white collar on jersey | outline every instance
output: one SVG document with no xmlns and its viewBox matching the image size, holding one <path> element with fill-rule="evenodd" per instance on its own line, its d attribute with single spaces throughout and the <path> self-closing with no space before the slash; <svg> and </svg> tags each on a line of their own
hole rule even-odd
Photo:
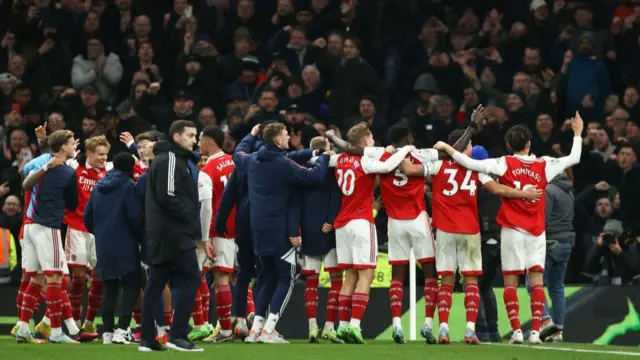
<svg viewBox="0 0 640 360">
<path fill-rule="evenodd" d="M 534 161 L 536 158 L 537 157 L 533 154 L 529 155 L 522 155 L 514 154 L 513 156 L 521 160 L 528 161 Z"/>
<path fill-rule="evenodd" d="M 208 157 L 207 161 L 206 161 L 207 163 L 214 159 L 221 157 L 225 154 L 224 151 L 221 151 L 217 153 Z"/>
</svg>

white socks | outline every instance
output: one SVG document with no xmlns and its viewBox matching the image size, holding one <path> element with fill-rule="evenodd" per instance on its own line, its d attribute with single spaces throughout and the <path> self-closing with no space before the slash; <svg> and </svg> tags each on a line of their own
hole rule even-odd
<svg viewBox="0 0 640 360">
<path fill-rule="evenodd" d="M 269 315 L 264 327 L 264 330 L 268 333 L 272 333 L 275 329 L 276 326 L 280 316 L 272 313 Z"/>
<path fill-rule="evenodd" d="M 46 316 L 43 316 L 42 320 L 41 320 L 45 325 L 49 326 L 51 325 L 50 318 Z"/>
<path fill-rule="evenodd" d="M 64 320 L 64 322 L 67 327 L 68 331 L 71 336 L 73 336 L 77 335 L 80 331 L 73 318 L 69 318 L 69 319 Z"/>
<path fill-rule="evenodd" d="M 361 320 L 360 319 L 356 319 L 352 318 L 350 322 L 351 325 L 357 328 L 361 328 L 360 327 Z"/>
<path fill-rule="evenodd" d="M 326 321 L 324 326 L 324 330 L 322 331 L 327 332 L 334 331 L 334 322 L 328 321 Z"/>
<path fill-rule="evenodd" d="M 466 328 L 467 326 L 467 328 L 473 330 L 471 331 L 475 331 L 475 322 L 467 322 Z"/>
<path fill-rule="evenodd" d="M 264 318 L 260 316 L 255 316 L 253 325 L 251 330 L 252 330 L 257 334 L 261 332 L 264 326 Z"/>
<path fill-rule="evenodd" d="M 316 318 L 310 318 L 308 319 L 309 323 L 309 328 L 310 330 L 314 328 L 317 328 L 317 322 Z"/>
<path fill-rule="evenodd" d="M 402 325 L 401 318 L 399 317 L 393 317 L 392 319 L 392 323 L 393 327 L 400 327 L 401 329 Z"/>
<path fill-rule="evenodd" d="M 428 326 L 428 327 L 432 329 L 433 327 L 433 318 L 425 318 L 425 320 L 424 324 Z"/>
</svg>

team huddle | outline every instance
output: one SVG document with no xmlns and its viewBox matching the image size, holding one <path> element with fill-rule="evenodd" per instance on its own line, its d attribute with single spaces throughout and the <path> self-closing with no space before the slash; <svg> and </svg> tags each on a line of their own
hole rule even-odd
<svg viewBox="0 0 640 360">
<path fill-rule="evenodd" d="M 520 327 L 517 288 L 519 276 L 527 274 L 531 288 L 531 344 L 541 344 L 540 333 L 545 296 L 543 278 L 546 251 L 544 190 L 547 183 L 580 160 L 583 122 L 578 112 L 572 122 L 574 140 L 570 155 L 560 158 L 536 157 L 530 153 L 531 132 L 521 125 L 510 128 L 504 140 L 514 155 L 491 159 L 472 158 L 471 137 L 485 124 L 481 105 L 473 114 L 469 128 L 452 132 L 447 143 L 439 142 L 431 149 L 416 149 L 409 128 L 400 124 L 390 127 L 388 148 L 374 147 L 373 135 L 364 123 L 350 128 L 345 142 L 332 134 L 312 139 L 308 156 L 289 156 L 288 160 L 300 164 L 295 176 L 307 185 L 296 190 L 289 200 L 285 198 L 288 234 L 282 240 L 290 250 L 278 257 L 286 260 L 298 250 L 303 257 L 302 273 L 305 277 L 305 303 L 309 324 L 309 340 L 314 343 L 322 339 L 335 343 L 365 343 L 361 328 L 377 261 L 378 245 L 374 217 L 374 190 L 378 177 L 382 200 L 388 215 L 389 262 L 393 267 L 389 296 L 395 343 L 405 343 L 401 321 L 404 281 L 412 251 L 424 272 L 425 319 L 420 334 L 431 344 L 449 344 L 449 315 L 457 270 L 464 278 L 466 320 L 464 342 L 478 345 L 475 328 L 480 300 L 478 277 L 483 274 L 477 197 L 480 186 L 503 198 L 497 221 L 501 228 L 501 260 L 505 286 L 504 301 L 513 332 L 510 343 L 521 344 L 524 340 Z M 86 160 L 76 158 L 77 142 L 70 131 L 60 130 L 48 136 L 49 151 L 25 165 L 25 216 L 21 233 L 23 276 L 17 300 L 19 321 L 11 332 L 19 343 L 73 343 L 95 340 L 98 336 L 94 322 L 103 298 L 103 282 L 96 270 L 96 243 L 86 216 L 94 187 L 113 166 L 106 160 L 110 145 L 104 136 L 85 140 Z M 261 245 L 245 240 L 247 231 L 244 201 L 252 200 L 232 195 L 247 184 L 242 178 L 251 164 L 247 154 L 257 150 L 259 138 L 266 143 L 288 143 L 287 129 L 280 123 L 257 126 L 239 144 L 233 156 L 223 153 L 224 131 L 213 125 L 201 131 L 198 147 L 202 158 L 197 176 L 200 235 L 196 252 L 202 275 L 192 314 L 194 327 L 188 337 L 190 341 L 229 342 L 239 338 L 249 343 L 287 343 L 274 329 L 287 304 L 290 293 L 283 299 L 253 304 L 253 293 L 259 294 L 266 285 L 255 268 L 272 266 L 252 248 Z M 126 325 L 114 327 L 112 318 L 102 337 L 104 343 L 129 344 L 140 339 L 141 316 L 140 305 L 145 294 L 139 290 L 138 301 Z M 138 157 L 133 176 L 144 197 L 145 172 L 153 159 L 156 137 L 145 132 L 135 139 Z M 331 284 L 324 327 L 320 331 L 317 320 L 319 272 L 323 269 L 330 273 Z M 164 311 L 155 318 L 159 343 L 166 343 L 172 320 L 171 291 L 168 285 L 162 294 Z M 205 275 L 212 272 L 217 325 L 209 324 L 210 288 Z M 32 335 L 28 322 L 45 299 L 47 311 Z M 424 193 L 427 177 L 432 177 L 432 219 L 428 216 Z M 80 317 L 89 268 L 90 285 L 84 323 Z M 66 241 L 63 249 L 60 227 L 67 224 Z M 433 317 L 438 309 L 439 329 L 435 328 Z M 330 142 L 345 152 L 335 155 Z M 231 319 L 233 302 L 236 316 L 235 329 Z M 127 326 L 133 316 L 136 330 Z M 254 288 L 249 284 L 257 274 Z M 64 322 L 68 335 L 61 330 Z"/>
</svg>

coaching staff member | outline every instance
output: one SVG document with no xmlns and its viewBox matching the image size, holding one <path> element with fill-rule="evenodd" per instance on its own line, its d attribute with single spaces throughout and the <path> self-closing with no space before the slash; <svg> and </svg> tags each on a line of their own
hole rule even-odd
<svg viewBox="0 0 640 360">
<path fill-rule="evenodd" d="M 171 123 L 168 142 L 157 142 L 154 146 L 155 157 L 149 169 L 145 199 L 145 228 L 148 245 L 149 273 L 143 303 L 142 337 L 139 351 L 161 351 L 165 348 L 155 340 L 156 335 L 154 312 L 163 290 L 169 279 L 180 283 L 180 292 L 175 302 L 174 320 L 171 335 L 166 347 L 180 351 L 204 351 L 187 340 L 188 322 L 200 282 L 199 268 L 196 256 L 197 216 L 199 212 L 198 192 L 188 163 L 196 142 L 196 124 L 190 121 L 180 120 Z"/>
<path fill-rule="evenodd" d="M 289 145 L 289 134 L 283 123 L 270 123 L 263 130 L 264 145 L 256 153 L 249 155 L 245 153 L 247 146 L 257 135 L 258 129 L 254 127 L 251 134 L 247 135 L 238 146 L 233 157 L 236 168 L 247 172 L 249 193 L 250 219 L 255 253 L 260 257 L 261 267 L 264 277 L 264 282 L 258 295 L 257 313 L 266 304 L 270 304 L 270 312 L 259 341 L 265 343 L 286 343 L 275 331 L 275 326 L 287 303 L 293 289 L 295 266 L 282 257 L 294 247 L 300 245 L 300 238 L 288 238 L 288 206 L 296 186 L 310 186 L 322 184 L 328 168 L 329 156 L 323 154 L 317 160 L 313 168 L 302 167 L 286 156 Z"/>
</svg>

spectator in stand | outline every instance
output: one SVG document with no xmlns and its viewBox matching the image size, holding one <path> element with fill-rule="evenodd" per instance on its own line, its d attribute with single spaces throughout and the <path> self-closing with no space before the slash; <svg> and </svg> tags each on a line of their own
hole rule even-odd
<svg viewBox="0 0 640 360">
<path fill-rule="evenodd" d="M 107 52 L 101 40 L 94 37 L 87 40 L 86 54 L 78 56 L 74 58 L 72 70 L 72 84 L 75 89 L 82 89 L 90 85 L 95 86 L 103 99 L 113 103 L 116 98 L 117 88 L 122 78 L 123 68 L 119 57 L 115 53 Z"/>
</svg>

